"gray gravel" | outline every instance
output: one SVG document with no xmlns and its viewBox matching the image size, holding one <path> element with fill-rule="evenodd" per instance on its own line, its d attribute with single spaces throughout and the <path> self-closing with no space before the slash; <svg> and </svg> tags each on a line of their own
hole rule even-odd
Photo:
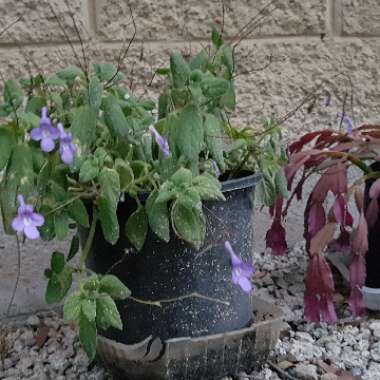
<svg viewBox="0 0 380 380">
<path fill-rule="evenodd" d="M 380 380 L 380 321 L 372 317 L 355 321 L 351 318 L 341 295 L 337 294 L 336 300 L 341 318 L 340 323 L 335 326 L 322 325 L 318 326 L 304 322 L 302 318 L 303 288 L 303 277 L 306 261 L 302 248 L 298 247 L 291 252 L 288 257 L 276 258 L 261 254 L 255 254 L 255 261 L 258 271 L 256 275 L 256 294 L 281 307 L 285 316 L 284 328 L 281 338 L 270 358 L 270 362 L 261 371 L 249 375 L 241 374 L 238 380 L 278 380 L 282 378 L 281 370 L 298 380 L 340 380 L 340 376 L 345 373 L 352 376 L 347 379 L 375 380 Z M 3 367 L 0 371 L 0 380 L 21 380 L 25 379 L 40 380 L 55 379 L 104 380 L 113 378 L 104 369 L 97 365 L 91 367 L 78 342 L 76 326 L 63 323 L 58 313 L 50 312 L 43 314 L 35 314 L 23 319 L 1 324 L 8 331 L 5 335 L 6 345 L 0 338 L 0 353 L 3 357 Z M 45 335 L 46 338 L 42 345 L 38 340 Z"/>
</svg>

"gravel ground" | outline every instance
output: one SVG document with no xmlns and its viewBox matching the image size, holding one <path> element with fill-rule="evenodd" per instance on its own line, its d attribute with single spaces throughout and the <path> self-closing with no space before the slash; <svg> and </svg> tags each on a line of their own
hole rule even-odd
<svg viewBox="0 0 380 380">
<path fill-rule="evenodd" d="M 371 315 L 367 318 L 355 320 L 351 318 L 341 294 L 336 293 L 336 301 L 341 319 L 339 325 L 333 326 L 308 324 L 302 320 L 303 284 L 303 276 L 306 260 L 302 248 L 297 247 L 285 258 L 276 258 L 262 254 L 254 254 L 257 271 L 255 279 L 257 295 L 281 307 L 285 316 L 284 330 L 268 364 L 260 371 L 248 375 L 242 374 L 238 380 L 277 380 L 281 379 L 298 380 L 380 380 L 380 320 L 375 320 L 376 315 Z M 2 324 L 2 335 L 0 332 L 0 358 L 3 362 L 3 368 L 0 360 L 0 380 L 17 380 L 21 379 L 42 380 L 52 379 L 57 380 L 71 379 L 88 380 L 104 380 L 113 378 L 104 369 L 97 365 L 90 365 L 78 342 L 76 327 L 63 322 L 56 312 L 31 315 L 27 320 L 18 320 Z"/>
</svg>

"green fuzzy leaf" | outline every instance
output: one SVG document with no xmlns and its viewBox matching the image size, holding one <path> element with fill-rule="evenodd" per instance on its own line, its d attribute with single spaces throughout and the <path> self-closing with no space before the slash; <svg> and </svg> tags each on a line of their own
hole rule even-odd
<svg viewBox="0 0 380 380">
<path fill-rule="evenodd" d="M 75 257 L 75 256 L 78 252 L 80 247 L 80 243 L 78 235 L 74 235 L 76 236 L 73 236 L 70 247 L 69 252 L 67 259 L 67 261 L 69 261 L 73 258 Z"/>
<path fill-rule="evenodd" d="M 65 211 L 59 213 L 55 213 L 54 217 L 54 221 L 55 233 L 58 240 L 64 240 L 66 237 L 68 233 L 69 229 L 69 222 L 68 213 Z"/>
<path fill-rule="evenodd" d="M 89 277 L 84 284 L 83 287 L 86 291 L 93 292 L 97 292 L 100 286 L 100 283 L 98 275 L 94 274 Z"/>
<path fill-rule="evenodd" d="M 120 194 L 120 185 L 118 173 L 114 169 L 103 168 L 99 176 L 99 181 L 101 189 L 101 195 L 98 202 L 100 222 L 105 239 L 112 244 L 116 243 L 119 237 L 119 225 L 116 213 Z"/>
<path fill-rule="evenodd" d="M 56 75 L 52 75 L 45 82 L 47 86 L 58 86 L 62 87 L 66 86 L 66 81 L 60 78 Z"/>
<path fill-rule="evenodd" d="M 191 185 L 192 181 L 192 172 L 188 169 L 184 168 L 180 168 L 170 179 L 173 184 L 178 188 L 183 187 L 185 188 Z"/>
<path fill-rule="evenodd" d="M 191 105 L 187 105 L 181 112 L 178 118 L 175 119 L 175 126 L 176 130 L 175 135 L 175 141 L 178 148 L 183 155 L 190 161 L 194 163 L 198 162 L 200 152 L 204 142 L 204 131 L 202 119 L 198 107 Z"/>
<path fill-rule="evenodd" d="M 79 322 L 79 335 L 80 341 L 90 361 L 91 361 L 95 358 L 96 354 L 97 336 L 96 323 L 88 320 L 85 315 L 81 311 Z"/>
<path fill-rule="evenodd" d="M 203 243 L 205 237 L 206 229 L 206 222 L 205 218 L 203 214 L 200 210 L 194 209 L 190 209 L 182 204 L 180 200 L 177 200 L 173 205 L 171 213 L 172 223 L 173 228 L 176 234 L 181 238 L 191 244 L 197 249 L 199 249 Z"/>
<path fill-rule="evenodd" d="M 222 59 L 224 64 L 227 68 L 231 76 L 233 75 L 235 69 L 234 66 L 234 60 L 233 51 L 230 45 L 224 45 L 222 50 L 223 52 Z"/>
<path fill-rule="evenodd" d="M 101 329 L 105 330 L 109 328 L 109 327 L 113 327 L 117 329 L 122 330 L 123 326 L 117 307 L 113 299 L 107 294 L 101 294 L 96 300 L 96 323 Z"/>
<path fill-rule="evenodd" d="M 219 103 L 221 107 L 225 107 L 229 110 L 233 111 L 235 109 L 236 105 L 236 97 L 235 93 L 234 84 L 233 82 L 229 82 L 229 86 L 226 92 L 224 93 L 220 99 Z"/>
<path fill-rule="evenodd" d="M 73 84 L 74 80 L 78 77 L 84 77 L 84 73 L 83 72 L 79 67 L 73 65 L 57 72 L 56 75 L 58 78 L 64 81 L 69 84 Z"/>
<path fill-rule="evenodd" d="M 81 293 L 79 292 L 74 292 L 68 296 L 64 303 L 63 310 L 64 319 L 67 321 L 75 321 L 79 320 L 81 309 Z"/>
<path fill-rule="evenodd" d="M 131 214 L 126 223 L 125 232 L 129 240 L 138 251 L 140 251 L 144 245 L 147 234 L 148 228 L 148 218 L 144 207 L 140 206 L 135 212 Z"/>
<path fill-rule="evenodd" d="M 208 55 L 204 49 L 203 49 L 191 60 L 189 65 L 191 70 L 200 70 L 203 72 L 205 72 L 207 70 L 209 58 Z"/>
<path fill-rule="evenodd" d="M 169 242 L 170 238 L 170 227 L 168 209 L 166 202 L 156 202 L 158 195 L 158 191 L 156 190 L 150 193 L 150 195 L 146 203 L 146 209 L 148 217 L 149 225 L 153 232 L 161 239 L 166 242 Z"/>
<path fill-rule="evenodd" d="M 286 177 L 284 172 L 282 168 L 278 170 L 275 175 L 275 181 L 276 193 L 277 193 L 281 194 L 284 198 L 288 197 L 288 190 L 287 186 L 288 186 Z"/>
<path fill-rule="evenodd" d="M 96 315 L 96 301 L 93 299 L 85 299 L 85 298 L 81 300 L 81 310 L 82 312 L 90 322 L 91 322 L 95 321 Z"/>
<path fill-rule="evenodd" d="M 125 161 L 119 158 L 118 157 L 115 161 L 115 168 L 119 175 L 120 179 L 120 187 L 122 192 L 126 192 L 131 184 L 133 183 L 134 178 L 134 174 L 132 169 L 128 162 Z"/>
<path fill-rule="evenodd" d="M 4 98 L 5 102 L 12 106 L 12 108 L 16 109 L 22 104 L 23 100 L 23 93 L 17 81 L 13 80 L 9 80 L 5 82 L 4 89 Z"/>
<path fill-rule="evenodd" d="M 103 86 L 98 77 L 97 76 L 93 76 L 90 80 L 89 85 L 89 104 L 96 113 L 97 113 L 100 107 L 102 102 Z"/>
<path fill-rule="evenodd" d="M 89 106 L 84 106 L 77 108 L 74 112 L 71 128 L 74 138 L 77 138 L 83 146 L 91 146 L 95 139 L 96 135 L 97 116 L 93 109 Z"/>
<path fill-rule="evenodd" d="M 104 113 L 104 119 L 106 124 L 109 129 L 111 134 L 115 137 L 127 137 L 129 130 L 129 126 L 126 118 L 119 104 L 117 99 L 112 95 L 108 95 L 107 97 L 103 99 L 102 106 Z"/>
<path fill-rule="evenodd" d="M 90 226 L 89 222 L 89 218 L 87 210 L 82 200 L 78 199 L 77 199 L 69 206 L 67 210 L 69 215 L 75 222 L 84 227 L 87 228 Z"/>
<path fill-rule="evenodd" d="M 211 36 L 212 42 L 215 47 L 219 49 L 223 44 L 223 39 L 222 35 L 218 29 L 214 26 L 212 28 L 212 32 Z"/>
<path fill-rule="evenodd" d="M 108 63 L 95 63 L 93 66 L 95 73 L 100 80 L 109 82 L 112 78 L 112 83 L 115 83 L 123 79 L 125 77 L 119 72 L 117 72 L 117 68 L 114 64 Z"/>
<path fill-rule="evenodd" d="M 208 77 L 204 78 L 201 84 L 203 93 L 207 97 L 213 98 L 217 98 L 223 96 L 228 90 L 230 85 L 228 81 L 222 78 L 209 76 L 211 77 Z"/>
<path fill-rule="evenodd" d="M 178 195 L 178 199 L 180 200 L 181 205 L 185 206 L 186 208 L 193 209 L 202 210 L 202 205 L 201 198 L 196 188 L 192 187 L 191 187 L 182 192 Z"/>
<path fill-rule="evenodd" d="M 263 205 L 270 207 L 273 204 L 276 194 L 273 182 L 270 178 L 264 174 L 260 182 L 256 185 L 255 194 L 257 201 Z"/>
<path fill-rule="evenodd" d="M 25 110 L 26 113 L 30 113 L 29 112 L 34 114 L 40 116 L 41 112 L 41 110 L 46 104 L 46 99 L 43 97 L 35 96 L 29 99 L 27 104 Z"/>
<path fill-rule="evenodd" d="M 221 190 L 221 183 L 214 177 L 206 173 L 205 173 L 200 176 L 194 177 L 193 184 L 194 188 L 200 196 L 202 200 L 226 200 Z"/>
<path fill-rule="evenodd" d="M 50 212 L 53 210 L 51 208 L 47 206 L 43 206 L 40 211 L 44 216 L 45 217 L 45 221 L 43 225 L 39 228 L 40 233 L 43 240 L 48 241 L 52 240 L 55 236 L 54 219 L 54 214 Z"/>
<path fill-rule="evenodd" d="M 188 64 L 180 53 L 173 53 L 170 58 L 170 69 L 172 74 L 173 82 L 174 86 L 178 88 L 185 86 L 189 78 L 190 73 L 190 69 Z"/>
<path fill-rule="evenodd" d="M 60 253 L 62 252 L 54 251 L 51 258 L 51 267 L 52 271 L 58 274 L 62 272 L 65 266 L 65 259 L 64 254 Z"/>
<path fill-rule="evenodd" d="M 15 144 L 15 137 L 13 131 L 10 129 L 2 127 L 0 127 L 0 171 L 2 171 L 8 162 L 9 158 L 10 158 L 13 147 Z"/>
<path fill-rule="evenodd" d="M 50 304 L 61 302 L 64 298 L 71 287 L 72 283 L 72 270 L 66 266 L 61 273 L 58 274 L 55 272 L 52 273 L 48 283 L 45 298 L 47 303 Z"/>
<path fill-rule="evenodd" d="M 131 292 L 116 276 L 112 275 L 104 275 L 100 280 L 100 284 L 99 291 L 105 293 L 109 294 L 113 299 L 118 299 L 122 300 L 125 299 L 131 295 Z"/>
<path fill-rule="evenodd" d="M 90 158 L 83 162 L 83 163 L 80 168 L 79 177 L 80 182 L 85 183 L 89 182 L 96 178 L 98 176 L 99 172 L 99 167 L 97 163 L 93 158 Z"/>
<path fill-rule="evenodd" d="M 205 132 L 205 140 L 208 148 L 213 158 L 216 162 L 223 173 L 225 170 L 225 164 L 223 152 L 224 148 L 223 139 L 224 133 L 221 122 L 217 117 L 212 114 L 207 114 L 205 118 L 205 126 L 204 124 Z"/>
</svg>

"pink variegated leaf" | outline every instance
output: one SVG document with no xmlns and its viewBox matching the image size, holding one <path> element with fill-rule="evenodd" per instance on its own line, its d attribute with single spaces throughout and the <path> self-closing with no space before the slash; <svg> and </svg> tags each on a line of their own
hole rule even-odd
<svg viewBox="0 0 380 380">
<path fill-rule="evenodd" d="M 361 288 L 365 285 L 366 271 L 366 266 L 364 257 L 361 255 L 356 255 L 350 266 L 350 278 L 351 292 L 348 303 L 354 316 L 360 316 L 365 314 L 366 310 L 364 306 L 362 293 Z"/>
<path fill-rule="evenodd" d="M 336 229 L 336 224 L 334 223 L 328 223 L 311 239 L 310 244 L 310 246 L 309 250 L 311 255 L 318 254 L 322 252 L 330 243 L 333 239 Z"/>
<path fill-rule="evenodd" d="M 352 250 L 353 254 L 358 255 L 362 255 L 364 256 L 368 250 L 368 227 L 366 219 L 363 212 L 360 215 L 358 225 L 356 229 L 354 230 L 352 240 Z"/>
<path fill-rule="evenodd" d="M 351 252 L 350 235 L 350 233 L 343 227 L 341 227 L 341 231 L 337 239 L 333 240 L 329 246 L 329 250 L 334 252 L 338 252 L 347 253 Z"/>
</svg>

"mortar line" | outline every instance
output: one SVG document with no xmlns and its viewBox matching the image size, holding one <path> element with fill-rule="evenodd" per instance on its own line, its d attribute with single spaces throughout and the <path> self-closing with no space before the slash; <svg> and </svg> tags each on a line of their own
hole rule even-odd
<svg viewBox="0 0 380 380">
<path fill-rule="evenodd" d="M 260 44 L 267 43 L 288 43 L 317 41 L 320 39 L 320 35 L 314 34 L 316 35 L 301 36 L 297 35 L 281 36 L 265 36 L 246 39 L 241 42 L 243 43 L 256 43 Z M 43 41 L 37 42 L 31 41 L 18 44 L 11 42 L 0 42 L 0 50 L 7 51 L 15 50 L 20 48 L 28 48 L 35 49 L 68 47 L 68 45 L 65 41 L 59 40 L 53 40 L 51 41 Z M 158 46 L 172 46 L 174 47 L 188 43 L 188 41 L 180 40 L 135 40 L 135 44 L 145 43 L 144 45 L 153 47 Z M 120 47 L 123 42 L 122 40 L 106 41 L 96 40 L 95 43 L 100 46 L 109 47 Z M 210 42 L 210 40 L 205 38 L 200 40 L 200 38 L 191 40 L 192 43 L 201 43 Z M 75 47 L 79 47 L 80 45 L 79 41 L 71 41 Z"/>
</svg>

